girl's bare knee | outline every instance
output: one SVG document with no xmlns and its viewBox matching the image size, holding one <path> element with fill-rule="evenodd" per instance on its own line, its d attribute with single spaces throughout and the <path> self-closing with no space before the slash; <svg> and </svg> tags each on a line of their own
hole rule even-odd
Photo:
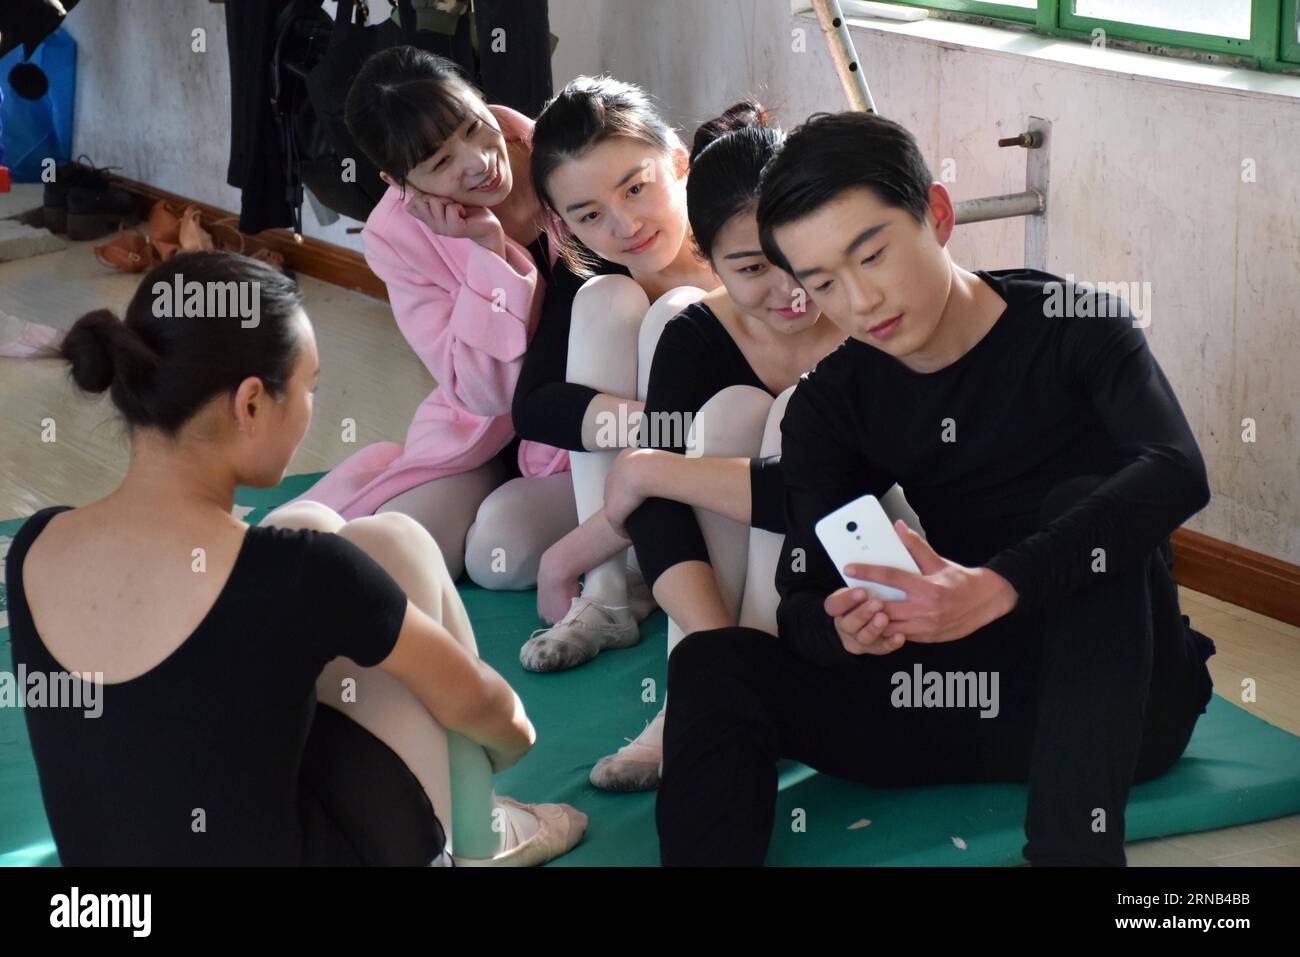
<svg viewBox="0 0 1300 957">
<path fill-rule="evenodd" d="M 618 321 L 637 327 L 651 305 L 643 289 L 630 277 L 619 275 L 601 275 L 588 280 L 575 295 L 571 311 L 573 324 Z"/>
<path fill-rule="evenodd" d="M 766 426 L 764 430 L 760 455 L 764 457 L 781 453 L 781 424 L 789 401 L 796 387 L 791 386 L 779 394 L 772 403 L 768 414 Z"/>
<path fill-rule="evenodd" d="M 650 372 L 658 342 L 666 326 L 675 316 L 689 305 L 698 301 L 706 295 L 705 291 L 693 286 L 678 286 L 668 291 L 658 298 L 647 310 L 639 326 L 637 342 L 638 372 L 637 397 L 643 401 L 647 395 Z"/>
<path fill-rule="evenodd" d="M 400 512 L 385 512 L 348 521 L 338 533 L 374 556 L 381 554 L 392 560 L 406 562 L 418 567 L 428 567 L 429 562 L 446 564 L 441 548 L 428 530 L 410 516 Z"/>
<path fill-rule="evenodd" d="M 778 427 L 784 416 L 786 408 L 797 386 L 791 386 L 784 390 L 773 400 L 769 414 L 769 423 L 775 423 Z"/>
<path fill-rule="evenodd" d="M 290 529 L 306 529 L 329 532 L 336 532 L 345 525 L 345 520 L 331 508 L 321 503 L 308 500 L 302 500 L 276 508 L 266 515 L 259 524 Z"/>
<path fill-rule="evenodd" d="M 645 319 L 652 321 L 661 321 L 665 323 L 687 306 L 700 300 L 706 295 L 706 291 L 694 286 L 685 285 L 672 288 L 657 298 L 654 303 L 649 305 L 645 312 Z"/>
<path fill-rule="evenodd" d="M 692 455 L 725 457 L 740 456 L 752 457 L 758 454 L 773 401 L 768 393 L 755 387 L 744 385 L 734 385 L 719 391 L 704 404 L 691 422 L 689 449 Z"/>
<path fill-rule="evenodd" d="M 510 529 L 521 519 L 519 515 L 501 515 L 509 509 L 490 509 L 487 514 L 481 514 L 467 533 L 464 562 L 466 571 L 473 582 L 483 588 L 491 590 L 521 590 L 535 586 L 535 561 L 531 568 L 527 556 L 511 554 L 514 539 Z"/>
</svg>

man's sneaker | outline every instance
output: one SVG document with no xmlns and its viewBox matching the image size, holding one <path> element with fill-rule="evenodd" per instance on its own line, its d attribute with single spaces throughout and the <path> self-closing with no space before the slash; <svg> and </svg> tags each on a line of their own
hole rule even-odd
<svg viewBox="0 0 1300 957">
<path fill-rule="evenodd" d="M 639 627 L 629 608 L 625 606 L 605 606 L 583 596 L 572 598 L 570 610 L 552 627 L 534 631 L 527 642 L 521 647 L 520 660 L 525 669 L 536 672 L 550 672 L 568 669 L 583 664 L 604 649 L 630 647 L 640 641 Z"/>
<path fill-rule="evenodd" d="M 636 739 L 631 741 L 613 754 L 600 759 L 593 768 L 589 778 L 592 785 L 603 790 L 628 792 L 658 789 L 662 775 L 662 743 L 665 712 L 662 708 Z"/>
</svg>

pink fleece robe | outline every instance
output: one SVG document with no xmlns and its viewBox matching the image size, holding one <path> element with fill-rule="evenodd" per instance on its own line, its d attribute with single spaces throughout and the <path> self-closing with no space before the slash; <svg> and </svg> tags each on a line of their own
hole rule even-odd
<svg viewBox="0 0 1300 957">
<path fill-rule="evenodd" d="M 528 250 L 506 237 L 507 262 L 470 239 L 438 236 L 406 210 L 401 191 L 390 186 L 369 217 L 361 234 L 368 266 L 386 283 L 392 310 L 400 330 L 438 383 L 417 410 L 403 442 L 378 442 L 359 450 L 295 499 L 322 502 L 347 519 L 370 514 L 398 494 L 435 479 L 472 470 L 494 458 L 515 436 L 509 410 L 529 339 L 536 327 L 545 285 Z M 518 463 L 524 477 L 544 476 L 568 470 L 568 452 L 526 440 L 520 444 Z M 490 106 L 507 140 L 518 140 L 531 148 L 532 120 L 506 107 Z"/>
</svg>

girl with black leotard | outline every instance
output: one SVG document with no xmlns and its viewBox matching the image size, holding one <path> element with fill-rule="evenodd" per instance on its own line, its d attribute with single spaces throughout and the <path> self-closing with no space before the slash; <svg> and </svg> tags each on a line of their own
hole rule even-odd
<svg viewBox="0 0 1300 957">
<path fill-rule="evenodd" d="M 64 865 L 429 864 L 436 859 L 476 865 L 535 865 L 563 853 L 582 837 L 586 816 L 566 805 L 525 805 L 493 794 L 493 773 L 517 762 L 535 742 L 535 732 L 511 686 L 479 659 L 470 623 L 436 541 L 410 517 L 394 513 L 345 520 L 321 503 L 303 502 L 277 510 L 278 519 L 251 527 L 231 515 L 235 486 L 276 486 L 310 422 L 319 361 L 313 330 L 294 282 L 258 261 L 225 251 L 178 255 L 145 275 L 122 320 L 102 308 L 77 320 L 60 347 L 77 386 L 92 393 L 109 390 L 131 436 L 131 463 L 119 487 L 94 503 L 41 509 L 21 527 L 5 560 L 15 666 L 61 687 L 76 684 L 91 708 L 52 707 L 57 701 L 28 702 L 25 717 L 52 835 Z M 256 323 L 241 314 L 159 316 L 155 287 L 178 285 L 254 289 Z"/>
<path fill-rule="evenodd" d="M 662 329 L 649 373 L 641 435 L 643 447 L 620 454 L 606 483 L 603 516 L 610 527 L 633 542 L 647 584 L 670 618 L 668 651 L 687 633 L 745 622 L 775 632 L 774 563 L 784 529 L 778 427 L 787 395 L 799 378 L 842 341 L 844 336 L 816 310 L 804 309 L 806 298 L 789 276 L 767 260 L 760 249 L 754 211 L 761 169 L 780 147 L 783 136 L 756 102 L 741 102 L 699 129 L 694 138 L 687 192 L 689 217 L 698 255 L 711 265 L 723 284 L 676 314 Z M 596 764 L 591 777 L 596 786 L 617 790 L 641 790 L 657 786 L 663 710 L 635 741 Z M 544 589 L 552 579 L 552 564 L 568 564 L 569 575 L 593 556 L 569 557 L 585 544 L 577 532 L 546 553 L 539 581 Z"/>
</svg>

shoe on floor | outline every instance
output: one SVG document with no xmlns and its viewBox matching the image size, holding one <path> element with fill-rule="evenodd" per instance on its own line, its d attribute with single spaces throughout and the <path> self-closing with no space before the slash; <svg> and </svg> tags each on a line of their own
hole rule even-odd
<svg viewBox="0 0 1300 957">
<path fill-rule="evenodd" d="M 561 856 L 577 845 L 585 834 L 588 819 L 585 814 L 566 804 L 523 804 L 507 797 L 497 796 L 497 802 L 532 813 L 538 820 L 538 831 L 529 838 L 510 850 L 503 851 L 491 858 L 453 858 L 456 867 L 523 867 L 538 866 Z"/>
<path fill-rule="evenodd" d="M 133 230 L 119 229 L 118 234 L 109 242 L 93 246 L 94 255 L 100 263 L 123 272 L 134 273 L 146 271 L 158 262 L 145 236 Z"/>
<path fill-rule="evenodd" d="M 603 790 L 628 792 L 653 790 L 658 789 L 662 775 L 662 738 L 665 712 L 662 708 L 639 736 L 613 754 L 600 759 L 593 768 L 589 780 L 592 785 Z"/>
<path fill-rule="evenodd" d="M 120 167 L 97 168 L 83 153 L 75 162 L 68 162 L 56 168 L 55 179 L 43 185 L 43 226 L 52 232 L 60 234 L 67 232 L 67 195 L 72 188 L 79 188 L 95 193 L 103 193 L 110 189 L 109 171 Z"/>
<path fill-rule="evenodd" d="M 67 191 L 65 227 L 68 239 L 80 241 L 94 240 L 121 228 L 133 225 L 138 219 L 135 196 L 123 190 L 115 189 L 96 190 L 73 186 Z"/>
<path fill-rule="evenodd" d="M 638 624 L 627 606 L 604 606 L 583 596 L 572 598 L 570 610 L 552 627 L 535 630 L 521 648 L 520 661 L 526 670 L 544 673 L 574 668 L 595 657 L 600 651 L 611 648 L 625 648 L 639 643 L 640 635 Z"/>
</svg>

